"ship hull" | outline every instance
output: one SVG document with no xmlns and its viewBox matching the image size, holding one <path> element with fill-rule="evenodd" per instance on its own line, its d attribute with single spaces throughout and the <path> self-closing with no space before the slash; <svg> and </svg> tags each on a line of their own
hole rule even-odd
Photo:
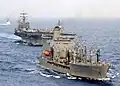
<svg viewBox="0 0 120 86">
<path fill-rule="evenodd" d="M 28 45 L 33 46 L 42 46 L 45 41 L 46 40 L 41 39 L 41 40 L 39 39 L 35 39 L 31 38 L 33 39 L 29 38 L 23 38 L 22 36 L 22 41 Z"/>
<path fill-rule="evenodd" d="M 92 64 L 86 64 L 82 63 L 84 64 L 80 63 L 78 64 L 70 64 L 70 75 L 77 76 L 77 77 L 81 76 L 79 77 L 84 77 L 96 80 L 101 79 L 105 79 L 107 76 L 106 75 L 108 71 L 109 67 L 109 65 L 105 65 L 95 64 L 90 65 Z"/>
<path fill-rule="evenodd" d="M 21 32 L 22 33 L 18 32 L 15 32 L 14 35 L 21 37 L 23 42 L 27 44 L 27 45 L 34 46 L 43 46 L 44 42 L 45 44 L 47 40 L 51 38 L 46 39 L 48 38 L 42 38 L 42 36 L 41 38 L 42 34 L 37 35 L 39 34 L 36 35 L 35 33 L 31 33 Z"/>
<path fill-rule="evenodd" d="M 68 73 L 69 69 L 68 67 L 68 69 L 66 68 L 59 67 L 55 65 L 51 65 L 53 64 L 51 63 L 45 59 L 41 58 L 38 58 L 39 62 L 39 64 L 45 68 L 48 68 L 61 73 Z"/>
<path fill-rule="evenodd" d="M 66 66 L 50 62 L 43 58 L 39 57 L 38 60 L 39 60 L 39 64 L 44 67 L 47 68 L 51 69 L 55 71 L 63 73 L 68 74 L 71 76 L 76 76 L 74 77 L 81 78 L 81 77 L 84 78 L 94 80 L 105 80 L 106 77 L 107 79 L 106 74 L 109 67 L 108 65 L 103 65 L 105 66 L 101 65 L 93 65 L 87 64 L 89 65 L 83 64 L 69 64 L 69 66 Z"/>
</svg>

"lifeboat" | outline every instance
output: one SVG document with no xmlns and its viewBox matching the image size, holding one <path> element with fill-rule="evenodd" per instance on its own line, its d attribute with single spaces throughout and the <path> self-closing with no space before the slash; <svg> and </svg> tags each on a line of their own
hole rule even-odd
<svg viewBox="0 0 120 86">
<path fill-rule="evenodd" d="M 45 56 L 50 56 L 50 51 L 48 50 L 44 50 L 43 53 Z"/>
</svg>

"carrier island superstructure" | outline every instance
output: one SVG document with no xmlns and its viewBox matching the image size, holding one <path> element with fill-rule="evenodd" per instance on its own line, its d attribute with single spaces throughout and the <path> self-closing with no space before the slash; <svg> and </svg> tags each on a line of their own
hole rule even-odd
<svg viewBox="0 0 120 86">
<path fill-rule="evenodd" d="M 102 62 L 99 57 L 100 57 L 100 49 L 97 49 L 95 54 L 94 52 L 93 54 L 93 50 L 90 50 L 89 56 L 88 54 L 87 56 L 87 49 L 85 45 L 80 42 L 75 42 L 74 40 L 76 37 L 70 34 L 66 36 L 62 35 L 61 32 L 61 28 L 59 26 L 55 26 L 54 30 L 54 34 L 52 40 L 48 41 L 47 42 L 47 43 L 43 45 L 43 51 L 38 58 L 39 63 L 42 67 L 54 70 L 55 71 L 66 74 L 67 75 L 79 78 L 85 78 L 91 80 L 106 80 L 108 79 L 107 75 L 106 75 L 110 66 L 110 64 L 106 62 Z M 94 54 L 96 58 L 94 61 L 92 58 Z"/>
</svg>

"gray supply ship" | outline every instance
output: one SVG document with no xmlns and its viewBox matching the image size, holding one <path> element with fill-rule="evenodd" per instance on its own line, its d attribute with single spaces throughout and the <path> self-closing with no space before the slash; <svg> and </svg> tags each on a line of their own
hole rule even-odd
<svg viewBox="0 0 120 86">
<path fill-rule="evenodd" d="M 48 41 L 47 42 L 47 43 L 43 45 L 43 51 L 40 56 L 37 57 L 40 65 L 41 67 L 51 69 L 58 72 L 63 73 L 72 77 L 83 78 L 91 80 L 107 80 L 109 79 L 106 74 L 107 74 L 108 70 L 110 66 L 110 64 L 106 62 L 103 62 L 99 59 L 100 55 L 100 49 L 96 50 L 96 55 L 91 48 L 90 53 L 90 55 L 87 55 L 87 50 L 85 45 L 80 43 L 81 42 L 76 42 L 74 41 L 76 37 L 74 35 L 70 34 L 66 36 L 62 35 L 61 32 L 61 28 L 58 26 L 57 25 L 54 29 L 54 35 L 52 40 Z M 94 56 L 97 58 L 95 59 L 91 58 Z"/>
</svg>

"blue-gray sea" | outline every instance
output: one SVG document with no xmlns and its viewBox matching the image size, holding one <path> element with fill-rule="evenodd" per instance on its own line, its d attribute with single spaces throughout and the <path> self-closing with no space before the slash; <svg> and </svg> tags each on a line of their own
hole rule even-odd
<svg viewBox="0 0 120 86">
<path fill-rule="evenodd" d="M 101 60 L 103 60 L 111 63 L 112 64 L 109 70 L 108 74 L 111 79 L 110 81 L 101 82 L 95 81 L 88 81 L 69 79 L 68 77 L 62 76 L 49 70 L 46 70 L 40 67 L 39 68 L 38 62 L 36 57 L 40 54 L 42 48 L 40 47 L 27 46 L 27 45 L 20 43 L 18 43 L 14 42 L 20 39 L 20 38 L 14 35 L 14 28 L 18 26 L 17 25 L 16 21 L 11 21 L 12 25 L 6 26 L 0 26 L 0 86 L 120 86 L 120 37 L 120 20 L 118 19 L 101 19 L 97 20 L 88 19 L 90 20 L 68 19 L 63 19 L 62 22 L 62 26 L 64 26 L 64 30 L 67 32 L 73 32 L 77 33 L 78 36 L 80 36 L 80 40 L 84 42 L 88 47 L 88 49 L 92 46 L 95 48 L 100 48 L 101 50 Z M 36 28 L 53 28 L 55 24 L 56 26 L 57 21 L 55 20 L 31 20 L 31 27 Z"/>
</svg>

